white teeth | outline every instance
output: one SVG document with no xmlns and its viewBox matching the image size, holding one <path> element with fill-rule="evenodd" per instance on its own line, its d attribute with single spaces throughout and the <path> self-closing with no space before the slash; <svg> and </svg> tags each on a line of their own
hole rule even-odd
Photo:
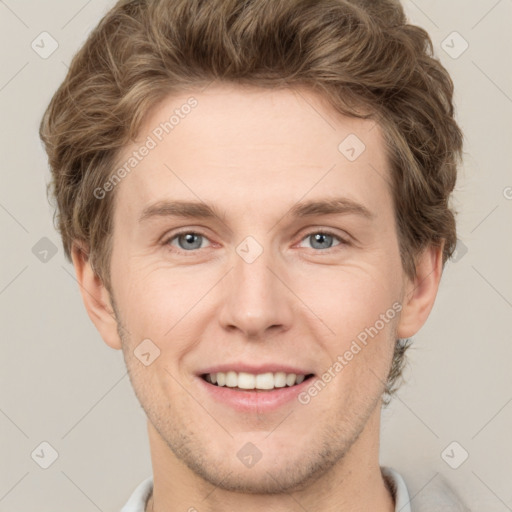
<svg viewBox="0 0 512 512">
<path fill-rule="evenodd" d="M 256 386 L 254 386 L 258 389 L 270 389 L 274 388 L 274 377 L 273 373 L 268 372 L 270 373 L 258 374 L 256 377 Z"/>
<path fill-rule="evenodd" d="M 293 373 L 291 374 L 286 375 L 286 384 L 289 386 L 293 386 L 291 385 L 295 384 L 296 378 L 296 374 Z"/>
<path fill-rule="evenodd" d="M 245 372 L 240 372 L 238 375 L 238 379 L 237 383 L 239 388 L 244 389 L 254 389 L 256 385 L 256 376 Z M 235 378 L 236 376 L 236 372 L 232 372 L 235 373 Z"/>
<path fill-rule="evenodd" d="M 219 386 L 236 387 L 243 389 L 254 389 L 269 390 L 299 384 L 304 381 L 306 375 L 298 375 L 294 373 L 288 374 L 284 372 L 278 372 L 274 373 L 270 372 L 255 375 L 245 372 L 239 372 L 230 371 L 226 372 L 211 373 L 206 375 L 206 380 Z"/>
<path fill-rule="evenodd" d="M 225 381 L 225 385 L 228 387 L 236 387 L 237 385 L 237 381 L 238 381 L 236 372 L 232 371 L 228 371 L 226 374 Z"/>
<path fill-rule="evenodd" d="M 285 387 L 286 385 L 286 374 L 283 372 L 278 372 L 274 374 L 274 387 L 280 388 L 281 387 Z"/>
</svg>

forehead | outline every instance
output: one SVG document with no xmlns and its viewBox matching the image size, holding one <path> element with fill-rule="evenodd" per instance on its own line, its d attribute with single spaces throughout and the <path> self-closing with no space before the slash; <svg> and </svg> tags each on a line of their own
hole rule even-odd
<svg viewBox="0 0 512 512">
<path fill-rule="evenodd" d="M 307 193 L 312 200 L 317 195 L 345 193 L 348 197 L 370 204 L 388 194 L 387 161 L 380 128 L 374 121 L 341 116 L 321 97 L 305 89 L 267 89 L 226 85 L 211 85 L 202 91 L 196 90 L 170 95 L 148 113 L 135 142 L 124 148 L 118 160 L 117 167 L 125 166 L 128 171 L 118 187 L 116 200 L 126 212 L 139 213 L 153 200 L 168 198 L 196 199 L 203 197 L 221 201 L 236 196 L 241 205 L 261 201 L 269 203 L 287 203 L 286 197 L 296 200 Z"/>
</svg>

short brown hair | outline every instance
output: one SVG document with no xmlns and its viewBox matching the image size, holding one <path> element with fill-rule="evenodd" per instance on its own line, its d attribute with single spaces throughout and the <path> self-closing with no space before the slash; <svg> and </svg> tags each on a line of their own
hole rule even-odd
<svg viewBox="0 0 512 512">
<path fill-rule="evenodd" d="M 264 87 L 307 87 L 320 94 L 338 113 L 373 120 L 382 128 L 387 147 L 393 197 L 402 264 L 408 276 L 415 276 L 415 258 L 426 246 L 443 244 L 443 265 L 455 250 L 456 234 L 454 215 L 447 202 L 456 182 L 456 167 L 462 155 L 462 134 L 454 118 L 452 79 L 434 54 L 430 37 L 424 29 L 407 23 L 401 3 L 391 0 L 121 0 L 107 13 L 72 60 L 68 74 L 53 97 L 41 121 L 40 136 L 45 145 L 52 174 L 51 191 L 56 200 L 56 222 L 69 260 L 73 244 L 79 243 L 109 291 L 112 219 L 115 190 L 99 200 L 93 192 L 111 176 L 121 149 L 135 138 L 148 111 L 169 95 L 216 81 Z M 405 345 L 398 339 L 386 389 L 389 396 L 401 374 Z"/>
</svg>

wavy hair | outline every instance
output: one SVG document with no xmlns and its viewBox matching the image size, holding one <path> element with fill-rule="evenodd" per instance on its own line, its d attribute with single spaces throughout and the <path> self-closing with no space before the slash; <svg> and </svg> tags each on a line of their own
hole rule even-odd
<svg viewBox="0 0 512 512">
<path fill-rule="evenodd" d="M 80 246 L 109 291 L 112 220 L 115 191 L 98 200 L 93 191 L 110 177 L 121 149 L 135 138 L 148 112 L 170 94 L 205 85 L 214 80 L 265 87 L 307 87 L 319 93 L 335 111 L 345 115 L 375 120 L 383 131 L 389 161 L 397 230 L 403 267 L 409 277 L 415 276 L 415 257 L 429 245 L 443 245 L 443 266 L 456 247 L 455 217 L 448 201 L 455 184 L 457 166 L 462 154 L 462 134 L 454 118 L 453 83 L 447 71 L 435 56 L 428 32 L 407 22 L 401 3 L 391 0 L 120 0 L 105 15 L 72 60 L 67 76 L 52 98 L 42 118 L 39 132 L 47 153 L 52 176 L 47 192 L 56 201 L 55 224 L 61 235 L 66 256 L 69 260 L 73 244 Z M 402 372 L 407 340 L 398 340 L 386 387 L 388 398 L 393 393 Z"/>
</svg>

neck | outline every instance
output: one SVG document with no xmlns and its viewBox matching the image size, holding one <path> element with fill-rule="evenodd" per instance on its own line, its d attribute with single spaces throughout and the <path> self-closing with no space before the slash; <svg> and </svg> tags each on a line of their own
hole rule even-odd
<svg viewBox="0 0 512 512">
<path fill-rule="evenodd" d="M 319 512 L 361 512 L 369 510 L 376 512 L 395 512 L 394 499 L 381 473 L 378 460 L 379 440 L 380 408 L 377 407 L 357 439 L 343 458 L 324 470 L 315 481 L 311 482 L 297 490 L 285 491 L 281 494 L 251 494 L 223 489 L 221 475 L 217 486 L 205 481 L 183 464 L 174 454 L 148 420 L 148 430 L 150 441 L 154 481 L 154 488 L 146 507 L 145 512 L 163 512 L 169 510 L 182 510 L 208 512 L 221 512 L 241 510 L 248 512 L 255 512 L 264 509 L 280 512 L 311 510 Z"/>
</svg>

